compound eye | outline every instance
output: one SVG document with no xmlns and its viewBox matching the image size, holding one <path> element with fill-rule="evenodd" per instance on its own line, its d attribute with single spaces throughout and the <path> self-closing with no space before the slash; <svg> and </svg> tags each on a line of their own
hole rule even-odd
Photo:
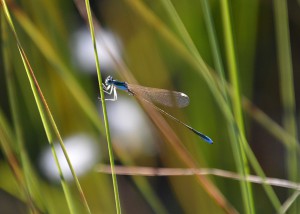
<svg viewBox="0 0 300 214">
<path fill-rule="evenodd" d="M 108 76 L 105 81 L 105 84 L 108 85 L 110 84 L 113 79 L 112 76 Z"/>
</svg>

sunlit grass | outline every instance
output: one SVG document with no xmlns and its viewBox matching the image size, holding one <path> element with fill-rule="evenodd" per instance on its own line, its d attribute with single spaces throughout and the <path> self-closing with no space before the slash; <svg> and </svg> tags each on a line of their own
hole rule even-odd
<svg viewBox="0 0 300 214">
<path fill-rule="evenodd" d="M 119 192 L 118 187 L 117 180 L 116 176 L 114 172 L 114 158 L 112 145 L 109 126 L 107 113 L 104 94 L 100 69 L 99 57 L 97 47 L 94 28 L 92 15 L 89 0 L 86 0 L 86 6 L 88 18 L 89 25 L 92 39 L 94 49 L 96 65 L 98 79 L 98 83 L 101 97 L 101 100 L 104 118 L 104 125 L 105 123 L 107 141 L 109 154 L 110 163 L 112 174 L 114 193 L 116 206 L 116 210 L 118 214 L 121 213 L 121 208 Z"/>
<path fill-rule="evenodd" d="M 112 1 L 89 6 L 89 1 L 62 2 L 58 1 L 44 1 L 40 3 L 14 2 L 1 0 L 1 72 L 1 84 L 0 115 L 0 142 L 3 158 L 0 163 L 0 174 L 15 181 L 0 180 L 0 187 L 25 202 L 30 213 L 59 213 L 63 211 L 73 213 L 120 213 L 135 206 L 138 199 L 144 202 L 136 211 L 150 210 L 156 213 L 171 213 L 175 211 L 186 213 L 262 213 L 262 200 L 265 212 L 285 213 L 292 207 L 292 212 L 296 214 L 300 206 L 295 206 L 299 195 L 298 176 L 299 143 L 297 138 L 296 111 L 295 103 L 297 98 L 294 89 L 293 71 L 287 6 L 278 0 L 274 4 L 274 11 L 279 68 L 279 84 L 283 109 L 283 127 L 254 104 L 255 90 L 255 57 L 257 45 L 261 38 L 257 37 L 259 15 L 257 11 L 260 3 L 200 0 L 196 2 L 163 0 L 154 2 L 135 0 Z M 153 134 L 159 153 L 156 157 L 134 156 L 113 143 L 117 133 L 109 131 L 109 118 L 106 111 L 98 53 L 106 51 L 112 56 L 112 52 L 96 48 L 96 35 L 103 30 L 103 26 L 118 34 L 124 47 L 123 59 L 114 58 L 115 67 L 121 80 L 133 83 L 141 82 L 145 85 L 186 92 L 191 98 L 190 107 L 181 111 L 169 110 L 177 116 L 213 138 L 214 145 L 207 145 L 191 134 L 181 129 L 149 106 L 139 103 L 157 129 Z M 96 168 L 86 175 L 78 178 L 62 142 L 64 137 L 77 132 L 88 133 L 96 137 L 101 147 L 102 163 L 110 163 L 112 177 L 101 173 Z M 279 180 L 268 174 L 275 166 L 268 168 L 255 145 L 256 133 L 251 131 L 251 120 L 256 121 L 263 130 L 281 143 L 282 148 L 287 152 L 287 166 L 281 174 L 288 174 L 288 180 Z M 71 37 L 79 19 L 90 28 L 96 66 L 98 83 L 95 87 L 95 77 L 79 73 L 80 68 L 73 65 Z M 55 185 L 45 180 L 33 163 L 45 141 L 50 143 L 60 176 L 60 185 Z M 157 167 L 154 181 L 143 176 L 132 176 L 131 183 L 123 176 L 118 179 L 114 172 L 115 161 L 124 165 L 124 171 L 132 169 L 125 166 L 135 166 L 151 165 L 152 169 Z M 66 181 L 52 143 L 57 141 L 62 147 L 74 178 L 74 183 Z M 211 173 L 191 173 L 192 177 L 184 177 L 179 174 L 167 177 L 167 188 L 157 182 L 162 171 L 166 177 L 176 169 L 186 173 L 196 169 Z M 291 191 L 288 196 L 274 190 L 277 183 L 279 187 L 289 186 Z M 143 168 L 135 168 L 133 174 L 141 175 Z M 103 110 L 104 121 L 98 109 L 99 105 Z M 276 145 L 276 142 L 259 142 L 263 144 Z M 216 175 L 221 177 L 208 177 L 207 174 Z M 279 154 L 268 151 L 270 156 Z M 87 88 L 100 89 L 87 91 Z"/>
</svg>

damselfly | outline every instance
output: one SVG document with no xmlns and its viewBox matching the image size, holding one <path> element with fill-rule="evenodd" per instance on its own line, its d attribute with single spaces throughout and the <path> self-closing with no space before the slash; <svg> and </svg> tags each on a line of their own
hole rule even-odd
<svg viewBox="0 0 300 214">
<path fill-rule="evenodd" d="M 161 89 L 145 87 L 115 80 L 110 76 L 108 76 L 103 84 L 104 92 L 110 95 L 113 94 L 113 99 L 107 99 L 105 100 L 117 101 L 117 94 L 116 89 L 122 90 L 127 92 L 131 95 L 135 96 L 145 101 L 158 111 L 174 120 L 175 121 L 184 126 L 191 131 L 202 138 L 205 141 L 210 144 L 213 143 L 212 139 L 191 127 L 163 110 L 152 103 L 157 103 L 165 106 L 183 108 L 189 104 L 189 97 L 185 94 L 181 92 L 165 90 L 166 89 Z"/>
</svg>

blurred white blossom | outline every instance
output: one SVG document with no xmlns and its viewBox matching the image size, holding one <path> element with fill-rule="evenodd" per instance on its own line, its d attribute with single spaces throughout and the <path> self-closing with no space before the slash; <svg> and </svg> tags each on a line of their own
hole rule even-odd
<svg viewBox="0 0 300 214">
<path fill-rule="evenodd" d="M 155 155 L 157 151 L 156 150 L 154 142 L 154 137 L 155 135 L 147 117 L 145 115 L 139 106 L 134 102 L 128 98 L 122 96 L 118 96 L 118 100 L 114 102 L 112 101 L 107 101 L 109 119 L 113 141 L 120 148 L 125 152 L 128 152 L 132 157 L 144 155 L 151 156 Z"/>
<path fill-rule="evenodd" d="M 86 135 L 80 134 L 79 135 L 75 135 L 65 139 L 64 144 L 73 167 L 77 175 L 78 176 L 82 175 L 92 168 L 97 162 L 100 158 L 100 149 L 98 145 L 92 138 Z M 56 163 L 55 162 L 50 145 L 45 148 L 40 157 L 39 163 L 41 170 L 46 177 L 50 180 L 59 182 L 60 179 Z M 72 180 L 73 178 L 70 170 L 62 150 L 59 143 L 55 143 L 54 145 L 61 168 L 65 179 L 68 180 Z"/>
<path fill-rule="evenodd" d="M 90 32 L 88 28 L 82 28 L 75 32 L 72 42 L 72 46 L 71 48 L 74 52 L 75 63 L 86 72 L 95 73 L 96 71 L 94 51 L 91 37 Z M 108 48 L 113 56 L 118 59 L 121 57 L 121 47 L 120 42 L 116 36 L 111 32 L 103 29 L 95 32 L 97 43 L 97 47 L 100 63 L 101 70 L 105 72 L 114 70 L 114 64 L 112 59 L 107 49 Z"/>
</svg>

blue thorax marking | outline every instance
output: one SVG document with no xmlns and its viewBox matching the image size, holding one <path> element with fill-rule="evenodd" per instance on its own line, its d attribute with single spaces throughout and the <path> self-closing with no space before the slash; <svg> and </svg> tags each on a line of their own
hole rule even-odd
<svg viewBox="0 0 300 214">
<path fill-rule="evenodd" d="M 126 82 L 116 81 L 117 80 L 112 80 L 112 83 L 117 89 L 125 91 L 128 91 L 128 87 Z"/>
</svg>

